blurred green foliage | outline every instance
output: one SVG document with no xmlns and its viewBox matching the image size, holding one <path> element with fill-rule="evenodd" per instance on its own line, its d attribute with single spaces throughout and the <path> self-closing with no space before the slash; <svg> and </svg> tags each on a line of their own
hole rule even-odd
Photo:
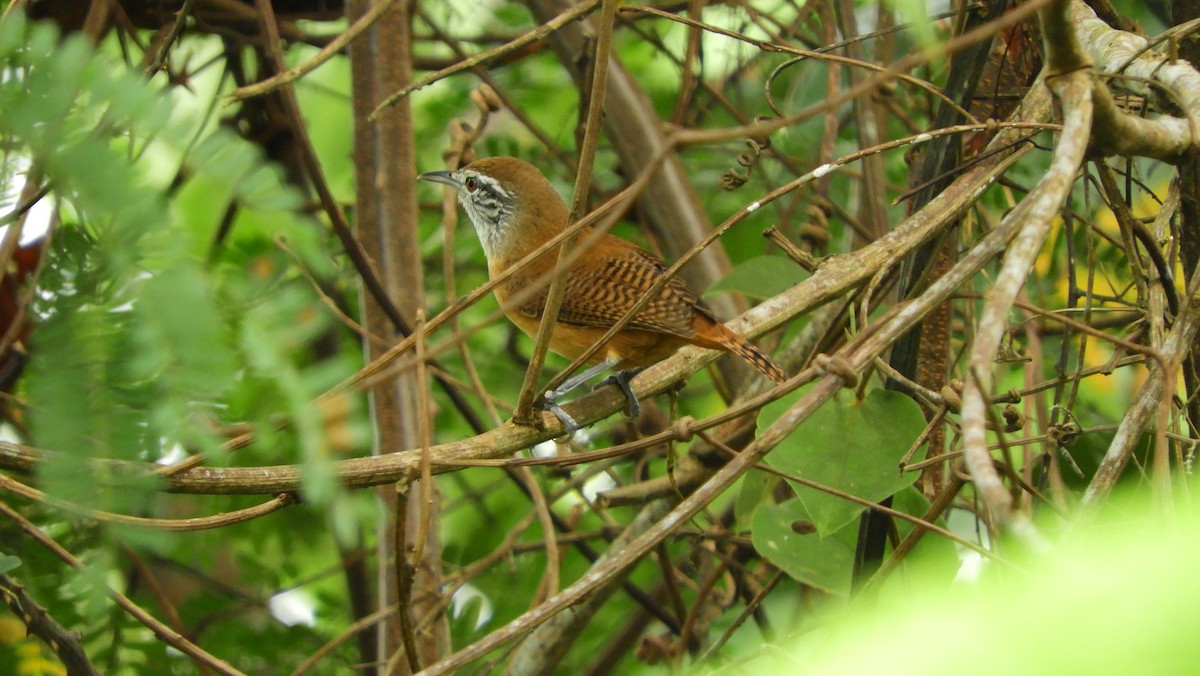
<svg viewBox="0 0 1200 676">
<path fill-rule="evenodd" d="M 304 464 L 305 503 L 263 518 L 213 531 L 179 534 L 105 525 L 44 506 L 26 505 L 30 518 L 87 562 L 86 572 L 73 576 L 45 552 L 0 524 L 0 567 L 12 568 L 63 624 L 82 631 L 90 655 L 110 673 L 192 673 L 192 667 L 103 597 L 104 584 L 153 602 L 143 578 L 127 573 L 131 554 L 172 585 L 180 618 L 206 647 L 256 674 L 287 671 L 350 624 L 339 550 L 370 543 L 379 512 L 371 491 L 344 492 L 328 470 L 344 454 L 366 455 L 372 441 L 363 398 L 348 401 L 349 441 L 335 446 L 313 398 L 361 366 L 361 341 L 333 318 L 299 268 L 310 271 L 353 313 L 359 302 L 356 276 L 303 197 L 255 147 L 218 123 L 212 102 L 231 87 L 216 67 L 196 73 L 186 90 L 122 63 L 122 46 L 108 39 L 94 52 L 83 39 L 25 23 L 15 13 L 0 24 L 0 134 L 5 153 L 27 155 L 52 188 L 62 222 L 39 280 L 32 358 L 20 392 L 35 443 L 64 454 L 41 468 L 39 483 L 55 497 L 88 508 L 148 516 L 213 513 L 249 506 L 258 500 L 233 496 L 185 497 L 162 494 L 155 476 L 102 475 L 87 468 L 91 456 L 149 461 L 202 451 L 210 464 Z M 763 607 L 776 626 L 828 635 L 813 599 L 847 592 L 856 506 L 838 502 L 839 515 L 810 504 L 811 488 L 779 503 L 770 498 L 780 480 L 757 469 L 664 549 L 678 560 L 723 506 L 733 508 L 734 528 L 789 575 Z M 771 464 L 876 499 L 897 491 L 896 509 L 919 515 L 929 506 L 894 467 L 923 425 L 912 403 L 874 389 L 859 402 L 848 392 L 771 456 Z M 774 71 L 790 59 L 717 36 L 705 35 L 705 77 L 750 117 L 796 110 L 826 98 L 828 66 L 810 59 Z M 492 553 L 529 512 L 529 500 L 491 469 L 477 468 L 441 481 L 443 558 L 451 574 Z M 317 153 L 338 200 L 354 202 L 348 63 L 337 57 L 296 84 Z M 799 203 L 785 199 L 761 209 L 722 238 L 736 271 L 710 292 L 733 291 L 764 299 L 804 277 L 759 236 L 764 227 L 797 228 Z M 491 72 L 501 87 L 521 98 L 535 124 L 570 155 L 579 111 L 575 86 L 550 50 Z M 454 646 L 460 648 L 527 610 L 547 561 L 545 553 L 531 546 L 471 579 L 491 613 L 477 619 L 478 599 L 454 621 Z M 487 279 L 482 253 L 461 213 L 455 241 L 445 241 L 440 210 L 426 208 L 420 222 L 427 310 L 434 313 Z M 774 162 L 757 164 L 741 190 L 717 189 L 746 144 L 731 142 L 682 152 L 710 220 L 719 222 L 794 175 Z M 956 612 L 951 601 L 893 619 L 888 627 L 846 620 L 846 650 L 824 658 L 854 674 L 932 662 L 894 657 L 935 618 Z M 679 93 L 679 68 L 649 41 L 662 40 L 678 55 L 687 40 L 684 26 L 644 21 L 649 37 L 622 35 L 616 49 L 663 119 L 670 119 Z M 478 81 L 462 75 L 439 82 L 412 96 L 419 171 L 441 169 L 452 119 L 477 119 L 467 95 Z M 465 340 L 488 394 L 505 404 L 515 401 L 530 342 L 499 324 Z M 532 21 L 521 3 L 500 3 L 483 13 L 475 2 L 423 3 L 431 16 L 456 37 L 514 34 Z M 480 155 L 516 155 L 540 162 L 565 198 L 573 178 L 513 115 L 499 113 L 476 148 Z M 947 583 L 959 559 L 951 543 L 928 535 L 913 556 L 935 571 L 924 587 L 888 586 L 883 598 L 918 598 Z M 582 670 L 629 619 L 630 605 L 612 603 L 595 619 L 562 670 Z M 816 116 L 771 136 L 783 157 L 811 159 L 824 137 L 824 119 Z M 316 616 L 314 626 L 284 626 L 265 605 L 272 593 L 294 587 L 308 595 Z M 1028 619 L 998 592 L 980 592 L 979 608 L 997 608 L 998 628 L 979 614 L 959 617 L 945 632 L 974 625 L 1010 630 Z M 708 416 L 725 405 L 702 373 L 688 383 L 677 404 L 680 415 Z M 1126 396 L 1083 391 L 1073 412 L 1089 424 L 1119 416 Z M 1099 568 L 1117 580 L 1124 570 L 1154 570 L 1158 562 L 1098 546 L 1070 564 L 1084 567 L 1111 559 L 1127 567 Z M 1085 597 L 1038 586 L 1029 591 L 1061 604 L 1038 612 L 1081 627 L 1071 640 L 1093 633 L 1085 613 L 1056 615 Z M 472 432 L 436 388 L 436 442 L 465 438 Z M 610 147 L 601 147 L 592 200 L 602 200 L 625 182 Z M 259 441 L 233 455 L 221 449 L 221 422 L 247 422 Z M 1107 432 L 1080 436 L 1070 451 L 1088 473 L 1107 444 Z M 612 524 L 566 496 L 554 505 L 584 532 Z M 204 61 L 221 53 L 213 37 L 187 35 L 176 49 L 177 58 Z M 855 204 L 854 167 L 830 175 L 828 196 L 839 205 Z M 609 470 L 623 481 L 666 474 L 666 460 L 654 459 L 641 467 L 626 462 Z M 347 673 L 358 655 L 350 641 L 331 652 L 316 673 Z M 713 7 L 704 17 L 766 38 L 736 7 Z M 744 655 L 763 641 L 749 622 L 735 633 L 720 657 Z M 919 123 L 929 114 L 924 97 L 902 87 L 888 94 Z M 714 105 L 689 120 L 704 127 L 734 126 L 736 117 Z M 897 644 L 855 652 L 854 632 L 865 626 Z M 574 580 L 589 566 L 583 555 L 564 546 L 561 579 Z M 498 309 L 490 296 L 461 315 L 460 325 L 471 328 Z M 985 195 L 980 208 L 995 215 L 1009 208 L 1011 195 L 998 187 Z M 886 156 L 888 180 L 903 186 L 909 168 L 900 152 Z M 848 250 L 852 231 L 835 221 L 825 252 Z M 650 588 L 662 570 L 649 560 L 632 570 L 632 581 Z M 1162 557 L 1190 555 L 1131 535 L 1128 544 Z M 858 149 L 853 125 L 843 124 L 835 141 L 838 155 Z M 1034 156 L 1011 174 L 1020 183 L 1044 170 L 1044 156 Z M 231 206 L 238 210 L 227 239 L 213 254 L 214 236 Z M 652 247 L 632 217 L 617 232 Z M 439 355 L 451 375 L 467 372 L 459 354 Z M 452 298 L 441 265 L 448 248 L 456 280 Z M 291 64 L 310 58 L 316 48 L 298 45 L 286 53 Z M 780 24 L 795 18 L 796 5 L 771 6 Z M 887 119 L 889 138 L 911 133 L 900 118 Z M 713 637 L 733 623 L 732 610 L 712 620 Z M 998 369 L 1011 385 L 1022 383 L 1021 365 Z M 788 658 L 778 668 L 809 670 L 819 663 Z M 620 669 L 667 672 L 629 657 Z M 534 545 L 544 536 L 535 524 L 516 539 Z M 538 472 L 544 490 L 560 488 L 561 477 Z M 1049 577 L 1078 592 L 1064 566 Z M 634 508 L 611 509 L 609 520 L 625 524 Z M 767 423 L 795 400 L 785 398 L 763 416 Z M 440 190 L 424 185 L 420 196 L 432 208 Z M 1117 265 L 1114 249 L 1099 247 L 1099 260 Z M 1022 645 L 1030 636 L 1013 634 L 997 644 Z M 867 462 L 869 470 L 845 467 L 851 457 Z M 785 542 L 783 559 L 763 543 Z M 1036 632 L 1052 642 L 1059 624 Z M 1133 591 L 1116 596 L 1138 610 Z M 905 31 L 899 52 L 917 44 Z M 781 641 L 763 652 L 793 649 Z M 964 658 L 953 669 L 980 667 Z"/>
<path fill-rule="evenodd" d="M 1184 674 L 1195 670 L 1198 660 L 1188 619 L 1200 598 L 1200 585 L 1178 568 L 1200 555 L 1200 512 L 1187 496 L 1196 486 L 1179 485 L 1178 500 L 1170 505 L 1120 494 L 1098 514 L 1086 514 L 1062 525 L 1073 534 L 1043 551 L 1028 551 L 1011 542 L 999 549 L 1007 561 L 985 564 L 978 580 L 966 579 L 948 587 L 942 575 L 920 567 L 909 569 L 908 590 L 900 601 L 864 595 L 844 613 L 831 614 L 808 626 L 804 632 L 761 649 L 755 656 L 721 668 L 720 673 L 903 674 L 1062 674 Z M 920 651 L 929 651 L 931 660 L 913 658 Z"/>
<path fill-rule="evenodd" d="M 288 584 L 277 568 L 278 558 L 307 549 L 312 564 L 328 565 L 337 560 L 328 538 L 294 535 L 312 524 L 342 522 L 344 535 L 374 521 L 370 498 L 345 495 L 327 470 L 334 453 L 312 399 L 355 367 L 354 350 L 334 352 L 335 369 L 318 368 L 312 340 L 334 325 L 294 263 L 325 276 L 336 271 L 327 233 L 303 211 L 303 198 L 250 143 L 210 121 L 191 94 L 144 76 L 90 47 L 81 35 L 61 36 L 52 26 L 29 24 L 17 12 L 0 21 L 0 133 L 7 158 L 21 157 L 51 188 L 59 219 L 39 282 L 31 355 L 20 393 L 31 437 L 41 447 L 61 453 L 39 467 L 39 487 L 77 507 L 146 516 L 168 516 L 197 505 L 162 496 L 157 478 L 89 470 L 90 457 L 150 461 L 202 452 L 216 465 L 236 460 L 221 448 L 223 421 L 245 421 L 263 440 L 235 461 L 259 464 L 300 462 L 305 468 L 307 506 L 240 527 L 245 544 L 232 548 L 239 528 L 185 535 L 91 523 L 52 510 L 32 509 L 29 515 L 87 563 L 82 574 L 68 576 L 37 547 L 5 529 L 3 553 L 36 598 L 47 600 L 56 619 L 83 632 L 85 644 L 98 665 L 164 673 L 187 666 L 168 656 L 164 645 L 105 598 L 104 587 L 141 589 L 139 580 L 117 577 L 116 547 L 133 546 L 151 567 L 172 566 L 171 557 L 196 562 L 196 581 L 210 553 L 220 552 L 248 573 L 241 579 L 267 589 Z M 233 626 L 223 642 L 271 667 L 286 663 L 287 641 L 264 634 L 284 628 L 271 622 L 253 635 Z M 239 209 L 229 244 L 211 261 L 208 253 L 225 211 Z M 217 512 L 254 504 L 246 498 L 214 497 L 200 500 L 202 510 Z M 183 606 L 180 614 L 199 624 L 218 607 L 226 607 L 240 592 L 207 609 L 198 601 Z M 7 161 L 0 178 L 5 183 L 25 180 Z M 265 556 L 257 573 L 251 563 Z"/>
</svg>

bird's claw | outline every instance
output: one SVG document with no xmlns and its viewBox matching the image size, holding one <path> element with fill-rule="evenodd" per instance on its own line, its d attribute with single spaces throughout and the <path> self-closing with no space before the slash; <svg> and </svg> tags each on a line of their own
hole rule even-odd
<svg viewBox="0 0 1200 676">
<path fill-rule="evenodd" d="M 569 442 L 580 428 L 577 422 L 563 409 L 557 404 L 551 392 L 547 392 L 545 398 L 543 407 L 557 418 L 561 422 L 565 429 L 565 440 Z"/>
<path fill-rule="evenodd" d="M 588 371 L 577 376 L 555 390 L 546 391 L 543 395 L 543 409 L 553 414 L 564 425 L 566 438 L 568 442 L 580 428 L 579 424 L 557 404 L 557 399 L 573 389 L 587 379 L 594 376 L 598 367 L 594 367 Z M 625 413 L 632 418 L 636 418 L 640 413 L 640 405 L 628 382 L 637 371 L 627 370 L 616 372 L 594 387 L 593 390 L 605 385 L 610 384 L 617 386 L 624 395 L 627 402 Z M 599 367 L 608 368 L 611 364 L 600 364 Z"/>
<path fill-rule="evenodd" d="M 626 415 L 631 418 L 637 418 L 640 414 L 640 403 L 630 386 L 629 381 L 633 374 L 631 371 L 621 371 L 611 375 L 595 386 L 593 390 L 608 384 L 612 384 L 619 388 L 626 398 L 627 404 L 625 411 Z"/>
</svg>

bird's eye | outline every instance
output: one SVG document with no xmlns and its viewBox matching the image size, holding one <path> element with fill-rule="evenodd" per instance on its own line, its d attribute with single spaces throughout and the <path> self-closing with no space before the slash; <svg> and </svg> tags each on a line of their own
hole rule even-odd
<svg viewBox="0 0 1200 676">
<path fill-rule="evenodd" d="M 479 182 L 478 178 L 474 176 L 470 176 L 464 181 L 464 185 L 468 192 L 474 192 L 479 186 Z"/>
</svg>

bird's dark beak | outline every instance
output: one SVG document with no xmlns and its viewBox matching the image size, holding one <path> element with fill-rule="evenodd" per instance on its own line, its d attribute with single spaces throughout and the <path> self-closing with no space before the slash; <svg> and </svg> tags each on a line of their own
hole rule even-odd
<svg viewBox="0 0 1200 676">
<path fill-rule="evenodd" d="M 445 184 L 457 189 L 461 188 L 460 182 L 454 178 L 453 172 L 447 171 L 436 171 L 419 174 L 418 179 Z"/>
</svg>

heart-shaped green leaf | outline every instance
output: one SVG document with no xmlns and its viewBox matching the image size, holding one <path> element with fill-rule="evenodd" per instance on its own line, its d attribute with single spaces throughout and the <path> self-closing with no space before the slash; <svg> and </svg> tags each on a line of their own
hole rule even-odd
<svg viewBox="0 0 1200 676">
<path fill-rule="evenodd" d="M 18 557 L 0 552 L 0 573 L 6 573 L 20 566 L 22 560 Z"/>
<path fill-rule="evenodd" d="M 809 513 L 801 501 L 794 498 L 779 504 L 763 504 L 753 513 L 751 539 L 757 551 L 793 578 L 808 585 L 834 593 L 845 594 L 849 592 L 856 539 L 853 529 L 845 529 L 831 537 L 822 537 L 814 530 Z"/>
<path fill-rule="evenodd" d="M 810 274 L 789 259 L 781 256 L 762 255 L 736 265 L 726 276 L 710 286 L 705 292 L 705 296 L 721 291 L 730 291 L 739 292 L 756 299 L 770 298 L 790 288 L 807 278 Z"/>
<path fill-rule="evenodd" d="M 734 504 L 734 512 L 738 523 L 744 524 L 748 522 L 757 508 L 769 497 L 769 489 L 778 479 L 770 473 L 756 469 L 750 469 L 743 477 L 739 492 Z"/>
<path fill-rule="evenodd" d="M 924 429 L 925 420 L 918 405 L 902 394 L 876 388 L 860 402 L 843 393 L 821 406 L 767 457 L 768 464 L 784 472 L 875 502 L 894 494 L 913 483 L 918 476 L 915 472 L 901 473 L 898 468 L 901 459 Z M 794 482 L 789 482 L 810 513 L 822 537 L 834 533 L 851 521 L 865 508 L 861 505 Z M 760 430 L 777 419 L 803 394 L 797 392 L 764 408 L 759 419 Z"/>
</svg>

